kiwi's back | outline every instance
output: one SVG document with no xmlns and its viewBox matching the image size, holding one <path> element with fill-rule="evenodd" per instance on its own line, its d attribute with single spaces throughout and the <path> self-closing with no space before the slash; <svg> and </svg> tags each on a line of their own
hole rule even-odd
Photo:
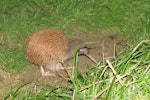
<svg viewBox="0 0 150 100">
<path fill-rule="evenodd" d="M 49 30 L 44 30 L 38 31 L 34 33 L 32 34 L 34 35 L 29 36 L 28 41 L 27 39 L 26 50 L 26 58 L 27 58 L 29 62 L 36 64 L 40 66 L 49 66 L 49 65 L 64 59 L 64 58 L 66 55 L 66 53 L 68 49 L 68 42 L 66 37 L 64 33 L 60 31 L 48 29 Z"/>
</svg>

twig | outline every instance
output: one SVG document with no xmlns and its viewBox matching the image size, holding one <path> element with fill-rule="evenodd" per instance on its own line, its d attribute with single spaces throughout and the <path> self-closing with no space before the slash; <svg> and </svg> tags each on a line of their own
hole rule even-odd
<svg viewBox="0 0 150 100">
<path fill-rule="evenodd" d="M 75 100 L 75 91 L 74 89 L 73 94 L 72 100 Z"/>
<path fill-rule="evenodd" d="M 92 99 L 93 100 L 95 100 L 96 99 L 106 91 L 109 89 L 109 86 L 105 88 L 105 89 L 98 93 L 99 94 Z"/>
<path fill-rule="evenodd" d="M 113 54 L 113 58 L 116 59 L 116 44 L 114 42 L 114 49 L 113 47 L 114 51 Z"/>
<path fill-rule="evenodd" d="M 145 74 L 150 68 L 150 63 L 144 72 Z"/>
<path fill-rule="evenodd" d="M 120 79 L 120 75 L 117 75 L 116 71 L 115 70 L 109 60 L 107 58 L 106 62 L 109 66 L 118 80 L 122 87 L 123 85 L 123 84 L 121 80 Z"/>
<path fill-rule="evenodd" d="M 106 69 L 109 67 L 107 66 L 106 65 L 103 71 L 100 76 L 100 78 L 103 76 L 106 71 Z"/>
<path fill-rule="evenodd" d="M 104 49 L 104 40 L 102 43 L 102 54 L 103 66 L 104 64 L 104 60 L 105 56 Z"/>
<path fill-rule="evenodd" d="M 80 92 L 88 88 L 89 88 L 94 85 L 98 84 L 102 82 L 109 81 L 107 80 L 103 80 L 101 81 L 95 82 L 84 87 L 83 87 L 79 90 Z"/>
<path fill-rule="evenodd" d="M 100 96 L 111 87 L 109 86 L 107 87 L 96 95 L 92 100 L 95 100 L 96 99 Z M 130 73 L 126 73 L 119 78 L 121 79 L 129 75 L 130 75 Z M 114 83 L 120 82 L 119 81 L 117 78 Z"/>
<path fill-rule="evenodd" d="M 133 53 L 137 50 L 140 45 L 146 42 L 150 42 L 150 40 L 145 40 L 141 41 L 133 50 L 132 53 Z"/>
</svg>

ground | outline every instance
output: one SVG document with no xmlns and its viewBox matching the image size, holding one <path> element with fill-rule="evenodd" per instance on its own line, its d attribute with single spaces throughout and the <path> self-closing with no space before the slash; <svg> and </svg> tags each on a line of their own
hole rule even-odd
<svg viewBox="0 0 150 100">
<path fill-rule="evenodd" d="M 67 36 L 70 37 L 77 37 L 83 40 L 87 45 L 87 46 L 91 48 L 90 50 L 90 54 L 96 59 L 96 61 L 104 63 L 104 60 L 107 59 L 115 59 L 115 55 L 116 49 L 114 48 L 117 48 L 117 52 L 119 52 L 124 48 L 123 46 L 125 43 L 125 39 L 124 39 L 116 33 L 118 33 L 116 30 L 115 32 L 109 31 L 104 31 L 102 32 L 99 30 L 94 31 L 97 33 L 89 32 L 87 36 L 83 31 L 77 30 L 74 33 L 74 34 Z M 9 93 L 10 89 L 12 89 L 16 86 L 21 83 L 28 83 L 26 82 L 33 83 L 38 82 L 38 84 L 47 84 L 54 85 L 59 83 L 62 84 L 66 85 L 70 84 L 68 81 L 68 76 L 66 72 L 67 71 L 59 71 L 55 74 L 58 76 L 54 77 L 48 77 L 44 79 L 41 77 L 40 70 L 38 66 L 32 65 L 34 66 L 29 66 L 19 74 L 15 72 L 9 72 L 2 69 L 0 70 L 2 74 L 1 73 L 0 80 L 1 80 L 0 85 L 1 90 L 0 91 L 0 97 L 5 94 L 2 93 Z M 78 63 L 78 68 L 86 77 L 87 65 L 88 65 L 91 67 L 95 67 L 91 65 L 95 64 L 89 59 L 85 56 L 79 56 Z M 69 59 L 71 60 L 65 62 L 66 67 L 68 67 L 72 66 L 72 59 Z"/>
</svg>

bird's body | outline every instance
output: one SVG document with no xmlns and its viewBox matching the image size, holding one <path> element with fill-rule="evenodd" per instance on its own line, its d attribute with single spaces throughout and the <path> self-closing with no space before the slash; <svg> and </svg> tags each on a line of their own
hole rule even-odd
<svg viewBox="0 0 150 100">
<path fill-rule="evenodd" d="M 68 39 L 63 32 L 56 30 L 46 29 L 48 30 L 44 30 L 38 31 L 34 33 L 30 36 L 29 37 L 27 41 L 26 48 L 26 57 L 28 61 L 41 67 L 42 76 L 48 76 L 48 75 L 48 74 L 44 74 L 45 73 L 43 68 L 45 67 L 51 70 L 52 71 L 56 71 L 62 69 L 64 69 L 63 68 L 60 63 L 60 62 L 65 61 L 68 59 L 72 58 L 74 54 L 76 47 L 81 48 L 84 48 L 84 50 L 82 51 L 85 51 L 80 53 L 82 54 L 87 53 L 87 48 L 85 48 L 83 47 L 85 47 L 82 40 L 76 39 Z M 53 74 L 49 74 L 50 76 L 51 75 Z"/>
<path fill-rule="evenodd" d="M 39 66 L 47 67 L 49 69 L 54 71 L 60 69 L 55 67 L 56 63 L 61 62 L 61 61 L 66 59 L 65 58 L 67 52 L 68 46 L 68 42 L 66 37 L 64 33 L 59 31 L 53 30 L 43 30 L 36 32 L 31 35 L 28 39 L 26 47 L 26 57 L 30 62 L 35 64 Z"/>
</svg>

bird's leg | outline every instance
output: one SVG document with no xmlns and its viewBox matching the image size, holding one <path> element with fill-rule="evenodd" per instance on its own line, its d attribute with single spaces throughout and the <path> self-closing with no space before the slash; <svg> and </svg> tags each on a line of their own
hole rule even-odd
<svg viewBox="0 0 150 100">
<path fill-rule="evenodd" d="M 73 68 L 71 67 L 66 67 L 63 63 L 63 61 L 59 62 L 56 64 L 56 70 L 69 70 Z"/>
<path fill-rule="evenodd" d="M 66 72 L 69 77 L 72 75 L 70 74 L 72 70 L 72 67 L 66 67 L 63 63 L 63 61 L 59 62 L 56 64 L 56 72 L 58 70 L 62 70 Z M 59 76 L 64 77 L 62 75 Z"/>
<path fill-rule="evenodd" d="M 61 66 L 61 70 L 71 70 L 73 68 L 71 67 L 66 67 L 68 68 L 62 67 Z"/>
<path fill-rule="evenodd" d="M 40 70 L 43 78 L 47 76 L 50 76 L 55 77 L 55 74 L 50 73 L 49 71 L 45 72 L 43 66 L 40 66 Z"/>
</svg>

